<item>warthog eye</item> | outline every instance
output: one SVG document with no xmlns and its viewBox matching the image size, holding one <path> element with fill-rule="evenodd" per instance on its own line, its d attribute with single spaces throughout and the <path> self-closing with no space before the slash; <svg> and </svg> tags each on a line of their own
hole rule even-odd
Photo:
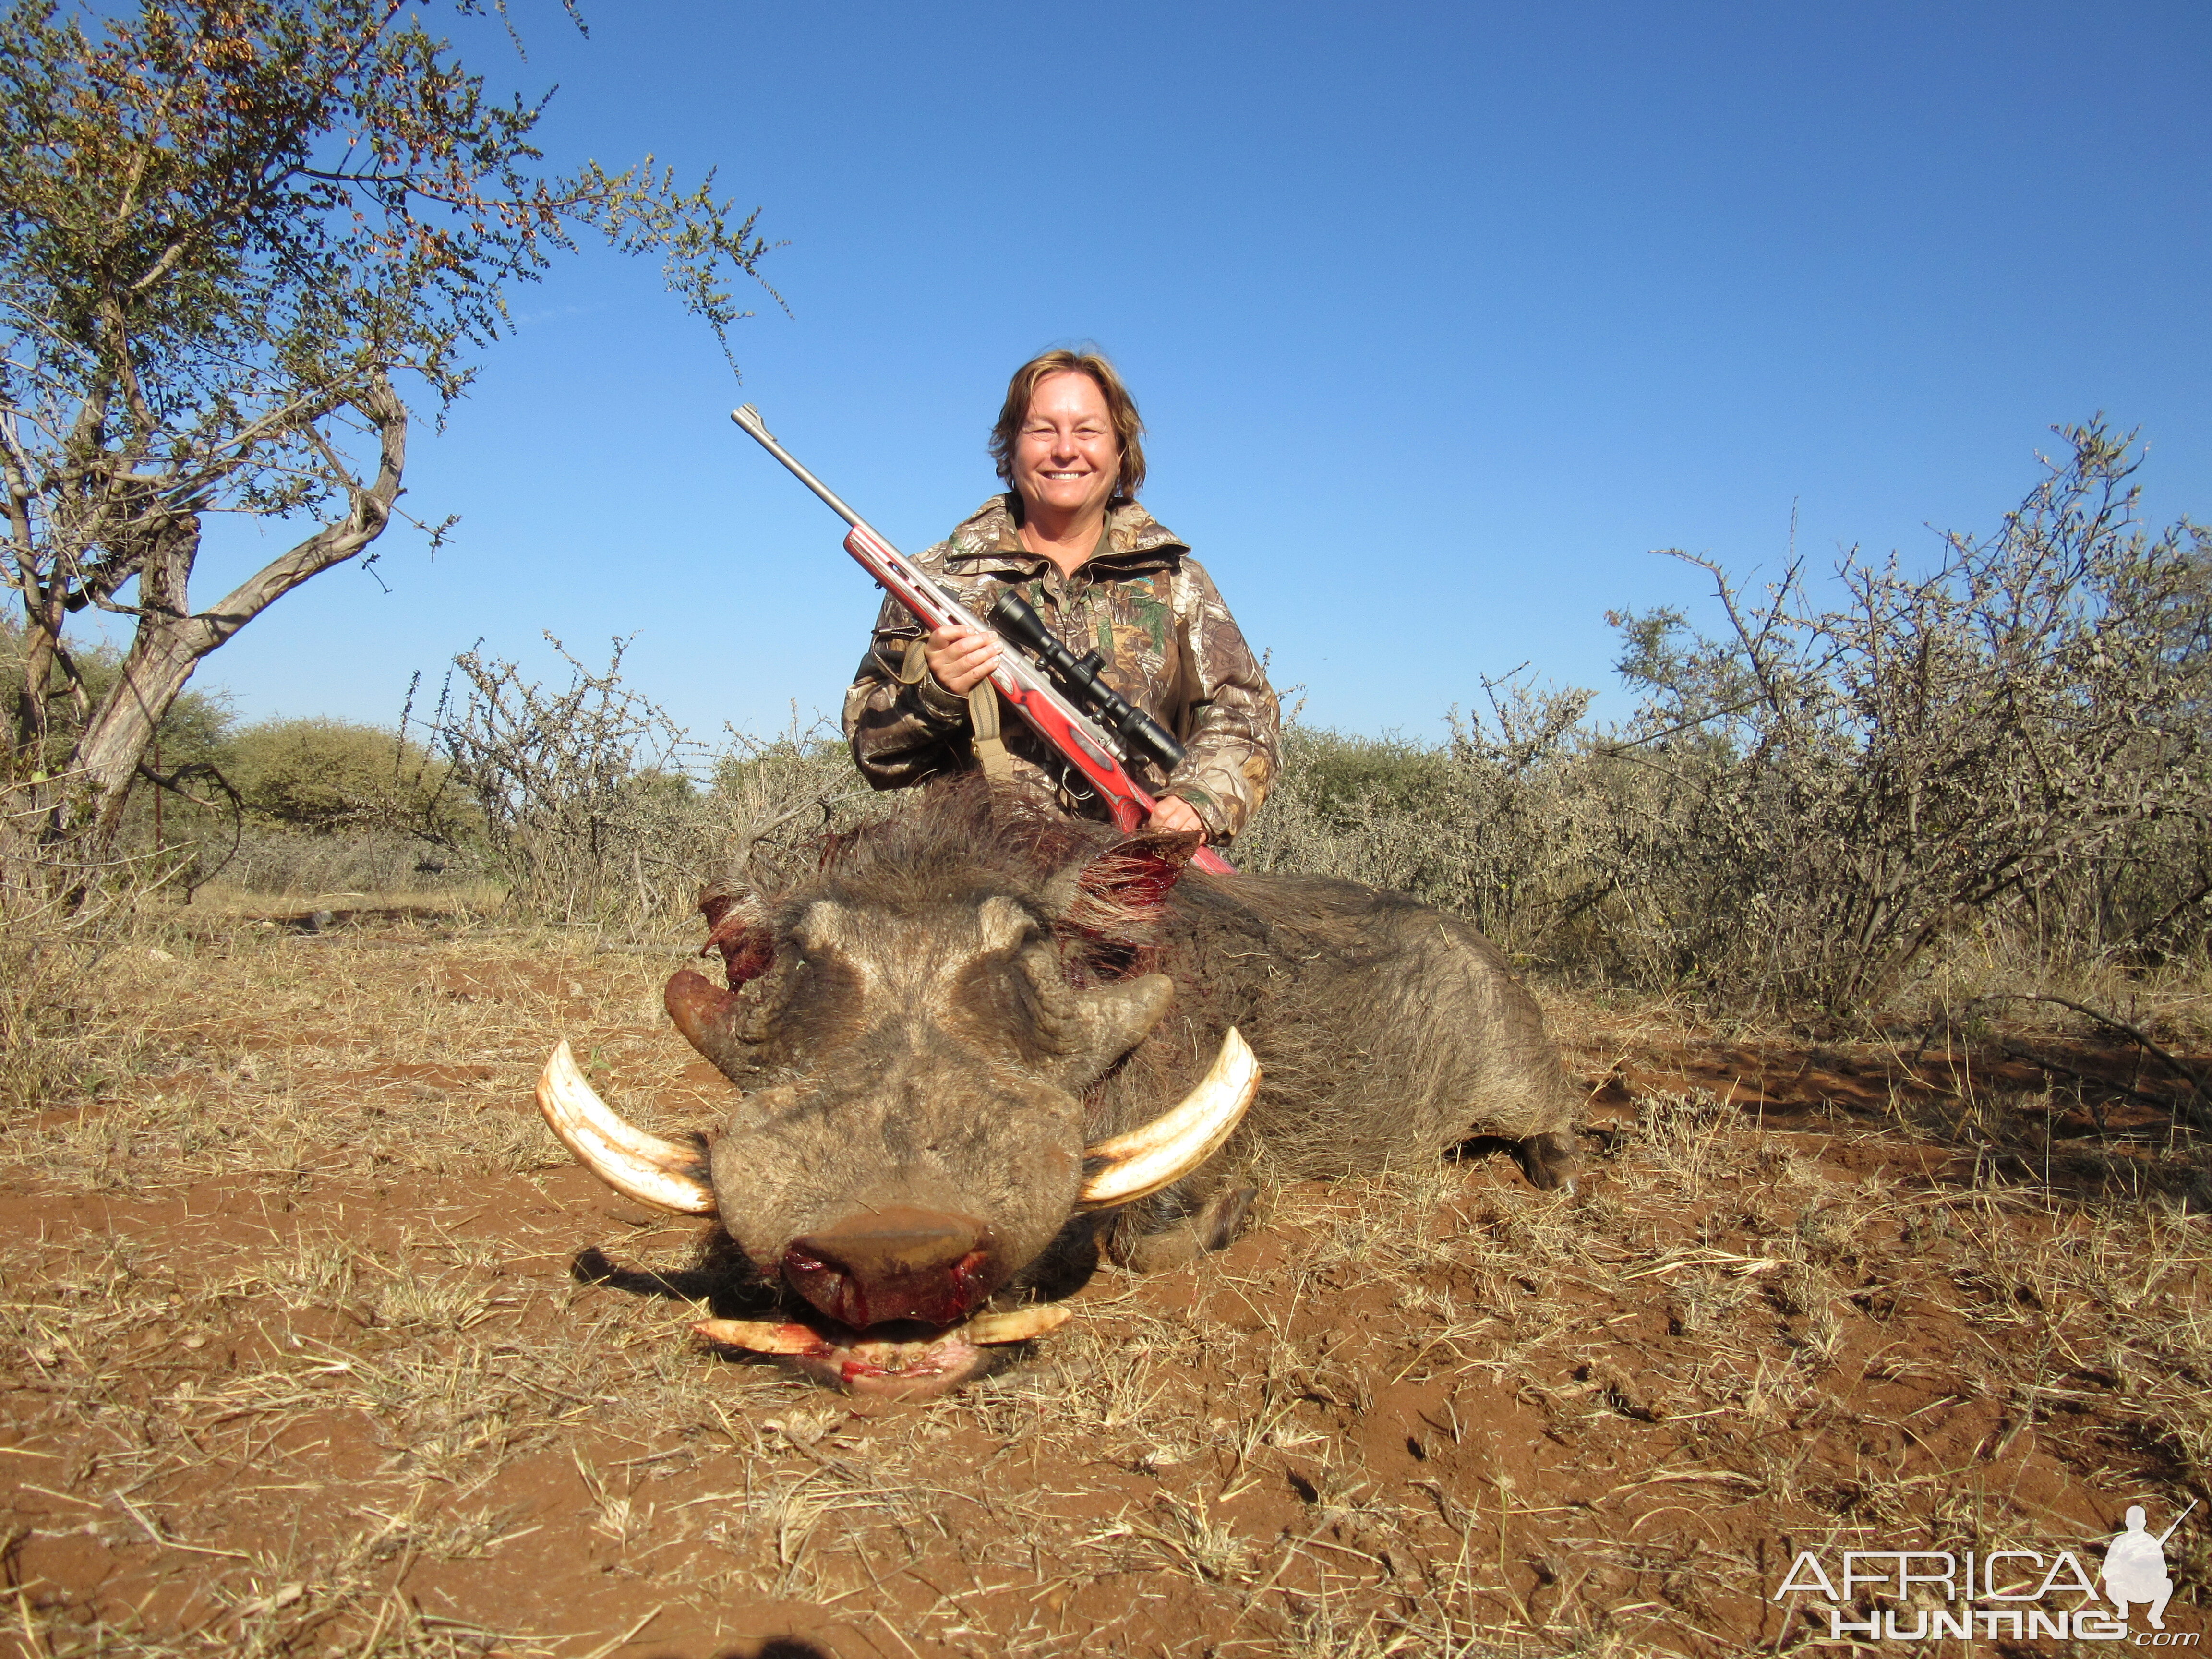
<svg viewBox="0 0 2212 1659">
<path fill-rule="evenodd" d="M 789 965 L 775 995 L 775 1011 L 772 1017 L 778 1043 L 787 1050 L 817 1054 L 856 1035 L 861 1025 L 862 974 L 838 949 L 815 945 L 799 949 L 795 944 L 783 957 Z"/>
<path fill-rule="evenodd" d="M 958 969 L 953 979 L 949 999 L 951 1022 L 980 1048 L 1005 1052 L 1010 1050 L 1022 1060 L 1034 1061 L 1054 1051 L 1047 1032 L 1048 1022 L 1039 989 L 1014 950 L 1001 950 L 973 957 Z"/>
</svg>

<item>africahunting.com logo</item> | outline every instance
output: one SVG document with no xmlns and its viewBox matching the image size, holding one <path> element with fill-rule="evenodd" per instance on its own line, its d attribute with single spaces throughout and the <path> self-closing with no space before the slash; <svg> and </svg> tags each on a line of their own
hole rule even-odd
<svg viewBox="0 0 2212 1659">
<path fill-rule="evenodd" d="M 2167 1630 L 2164 1615 L 2175 1589 L 2165 1560 L 2165 1545 L 2197 1504 L 2193 1501 L 2163 1532 L 2153 1535 L 2142 1505 L 2126 1509 L 2124 1529 L 2106 1543 L 2100 1571 L 2094 1580 L 2074 1551 L 1992 1550 L 1986 1553 L 1895 1550 L 1800 1551 L 1771 1599 L 1802 1595 L 1816 1599 L 1805 1611 L 1824 1639 L 1840 1642 L 1918 1642 L 1941 1639 L 2128 1641 L 2139 1647 L 2197 1647 L 2200 1632 Z M 2062 1598 L 2081 1597 L 2069 1607 Z M 2139 1611 L 2144 1628 L 2133 1625 Z"/>
</svg>

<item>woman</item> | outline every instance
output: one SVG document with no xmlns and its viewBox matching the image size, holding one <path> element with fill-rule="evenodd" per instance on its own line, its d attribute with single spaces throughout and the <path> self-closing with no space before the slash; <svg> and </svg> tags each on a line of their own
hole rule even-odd
<svg viewBox="0 0 2212 1659">
<path fill-rule="evenodd" d="M 1211 580 L 1185 545 L 1136 503 L 1146 472 L 1138 410 L 1113 367 L 1097 354 L 1050 350 L 1016 372 L 988 446 L 1000 477 L 1012 485 L 915 560 L 978 616 L 987 615 L 1000 587 L 1014 586 L 1073 653 L 1100 653 L 1103 679 L 1173 732 L 1187 753 L 1170 776 L 1142 755 L 1127 758 L 1128 771 L 1158 801 L 1150 825 L 1224 844 L 1243 830 L 1264 798 L 1279 763 L 1278 700 Z M 978 764 L 977 748 L 990 751 L 990 703 L 980 745 L 970 704 L 1003 647 L 990 631 L 953 627 L 927 634 L 896 599 L 887 599 L 844 708 L 843 726 L 860 772 L 877 788 L 901 787 Z M 1082 777 L 1027 726 L 1010 718 L 1002 736 L 1013 775 L 1054 790 L 1069 811 L 1104 818 L 1103 805 Z"/>
</svg>

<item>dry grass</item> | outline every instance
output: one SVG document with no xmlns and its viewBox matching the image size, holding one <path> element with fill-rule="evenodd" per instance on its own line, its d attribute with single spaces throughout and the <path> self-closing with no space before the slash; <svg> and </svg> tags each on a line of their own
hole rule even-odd
<svg viewBox="0 0 2212 1659">
<path fill-rule="evenodd" d="M 2083 1547 L 2137 1498 L 2166 1516 L 2208 1488 L 2208 1224 L 2188 1189 L 2200 1148 L 2107 1109 L 2106 1132 L 2080 1133 L 2048 1074 L 1965 1065 L 2008 1039 L 2092 1065 L 2064 1026 L 1815 1050 L 1787 1032 L 1700 1033 L 1672 1008 L 1554 1002 L 1553 1014 L 1591 1085 L 1592 1177 L 1575 1198 L 1534 1195 L 1498 1158 L 1273 1194 L 1255 1232 L 1200 1268 L 1141 1279 L 1103 1271 L 1031 1360 L 953 1399 L 911 1407 L 849 1401 L 694 1348 L 688 1304 L 574 1280 L 578 1249 L 675 1272 L 694 1260 L 698 1230 L 635 1213 L 556 1155 L 526 1098 L 547 1048 L 565 1033 L 624 1109 L 665 1125 L 709 1116 L 723 1090 L 665 1028 L 657 989 L 682 949 L 505 927 L 465 909 L 364 905 L 315 934 L 234 905 L 185 917 L 107 963 L 106 1011 L 157 1063 L 85 1103 L 17 1121 L 0 1145 L 1 1467 L 10 1641 L 37 1656 L 641 1655 L 866 1654 L 1717 1655 L 1796 1645 L 1810 1628 L 1766 1598 L 1799 1547 Z M 2185 1527 L 2172 1547 L 2187 1601 L 2206 1581 L 2203 1532 Z"/>
</svg>

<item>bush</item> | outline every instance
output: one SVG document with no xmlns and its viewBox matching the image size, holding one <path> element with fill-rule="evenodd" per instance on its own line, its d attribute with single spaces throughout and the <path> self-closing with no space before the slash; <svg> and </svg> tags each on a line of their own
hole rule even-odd
<svg viewBox="0 0 2212 1659">
<path fill-rule="evenodd" d="M 1727 629 L 1708 638 L 1672 609 L 1620 616 L 1623 675 L 1644 696 L 1621 726 L 1586 726 L 1587 693 L 1537 691 L 1522 681 L 1486 686 L 1489 710 L 1436 748 L 1291 728 L 1283 776 L 1239 853 L 1247 868 L 1311 870 L 1399 888 L 1471 917 L 1510 951 L 1654 988 L 1707 987 L 1725 1000 L 1851 1010 L 1878 1006 L 1948 929 L 1993 923 L 2072 955 L 2137 964 L 2205 952 L 2212 885 L 2212 534 L 2185 521 L 2153 538 L 2138 530 L 2129 446 L 2094 423 L 2063 430 L 2069 453 L 1992 537 L 1951 537 L 1938 568 L 1922 577 L 1850 554 L 1835 574 L 1844 603 L 1822 606 L 1795 563 L 1756 600 L 1708 560 Z"/>
<path fill-rule="evenodd" d="M 1755 603 L 1707 560 L 1729 627 L 1715 638 L 1692 634 L 1673 614 L 1626 619 L 1634 648 L 1622 667 L 1649 695 L 1612 751 L 1642 768 L 1649 826 L 1616 817 L 1607 853 L 1625 898 L 1665 919 L 1675 975 L 1720 981 L 1738 991 L 1841 1009 L 1881 1001 L 1929 945 L 1955 923 L 1996 913 L 2046 926 L 2059 917 L 2077 949 L 2141 960 L 2202 945 L 2212 820 L 2212 534 L 2185 521 L 2154 538 L 2138 530 L 2129 446 L 2094 423 L 2061 430 L 2069 452 L 1992 537 L 1948 538 L 1944 560 L 1925 577 L 1848 555 L 1836 574 L 1845 603 L 1816 606 L 1796 563 Z"/>
<path fill-rule="evenodd" d="M 401 890 L 438 884 L 441 875 L 474 878 L 483 866 L 481 837 L 473 807 L 453 784 L 447 764 L 390 729 L 327 719 L 290 719 L 222 731 L 190 761 L 173 760 L 167 746 L 156 750 L 171 787 L 142 780 L 117 841 L 118 852 L 159 870 L 185 899 L 210 880 L 267 893 Z"/>
<path fill-rule="evenodd" d="M 327 718 L 263 720 L 234 733 L 221 746 L 217 760 L 250 819 L 258 825 L 321 836 L 353 830 L 421 824 L 435 817 L 448 782 L 449 766 L 392 730 Z"/>
<path fill-rule="evenodd" d="M 603 673 L 590 671 L 548 636 L 570 670 L 568 685 L 553 690 L 527 678 L 515 664 L 468 653 L 455 659 L 464 685 L 457 708 L 449 693 L 432 726 L 433 740 L 480 811 L 484 841 L 516 904 L 551 921 L 635 926 L 692 916 L 702 881 L 732 863 L 830 824 L 865 794 L 841 745 L 793 730 L 767 741 L 732 732 L 726 751 L 710 756 L 654 703 L 622 682 L 622 640 Z"/>
<path fill-rule="evenodd" d="M 1553 952 L 1561 921 L 1588 881 L 1566 799 L 1581 781 L 1576 766 L 1588 743 L 1579 724 L 1591 697 L 1585 690 L 1542 691 L 1517 678 L 1485 686 L 1489 712 L 1468 720 L 1453 712 L 1449 742 L 1431 748 L 1395 737 L 1370 739 L 1291 724 L 1285 732 L 1284 765 L 1272 795 L 1234 855 L 1241 868 L 1330 875 L 1400 890 L 1469 917 L 1510 954 L 1528 957 Z"/>
<path fill-rule="evenodd" d="M 214 859 L 223 860 L 216 877 L 224 885 L 251 893 L 304 898 L 343 895 L 406 894 L 444 891 L 480 878 L 482 866 L 478 860 L 451 854 L 414 836 L 383 830 L 356 830 L 340 833 L 313 834 L 248 825 L 232 852 L 227 837 L 214 851 Z"/>
</svg>

